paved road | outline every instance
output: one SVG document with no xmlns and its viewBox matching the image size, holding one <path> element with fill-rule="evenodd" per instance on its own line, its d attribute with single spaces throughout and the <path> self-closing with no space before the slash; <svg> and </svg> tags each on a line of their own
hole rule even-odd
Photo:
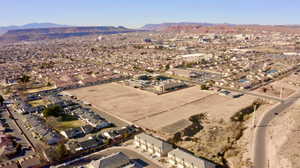
<svg viewBox="0 0 300 168">
<path fill-rule="evenodd" d="M 25 138 L 26 140 L 32 148 L 34 152 L 35 151 L 36 152 L 39 147 L 37 146 L 38 142 L 38 140 L 33 137 L 30 131 L 25 128 L 25 124 L 22 120 L 22 116 L 12 109 L 8 107 L 7 109 L 12 116 L 13 116 L 13 117 L 12 121 L 13 120 L 15 124 L 18 128 L 22 134 Z"/>
<path fill-rule="evenodd" d="M 8 107 L 6 105 L 5 108 L 2 113 L 2 117 L 6 119 L 6 123 L 8 124 L 10 129 L 11 129 L 11 134 L 17 138 L 17 143 L 22 145 L 22 147 L 23 151 L 17 156 L 10 160 L 18 160 L 24 157 L 28 156 L 35 153 L 35 152 L 27 147 L 31 146 L 31 145 L 27 138 L 23 133 L 18 124 L 17 122 L 16 124 L 15 118 L 13 119 L 9 117 L 11 113 L 10 112 Z"/>
<path fill-rule="evenodd" d="M 256 127 L 255 135 L 254 140 L 255 140 L 254 145 L 254 168 L 269 168 L 268 165 L 268 157 L 266 151 L 267 138 L 266 133 L 267 135 L 267 129 L 269 125 L 271 120 L 277 116 L 276 114 L 279 114 L 292 105 L 300 98 L 300 92 L 295 93 L 295 94 L 288 98 L 280 104 L 276 106 L 272 109 L 266 113 L 265 113 L 263 117 L 259 122 Z"/>
</svg>

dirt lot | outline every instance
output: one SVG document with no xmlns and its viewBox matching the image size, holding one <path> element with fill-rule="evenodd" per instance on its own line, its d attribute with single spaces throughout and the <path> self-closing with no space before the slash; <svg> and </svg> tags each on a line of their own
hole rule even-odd
<svg viewBox="0 0 300 168">
<path fill-rule="evenodd" d="M 255 97 L 249 96 L 243 96 L 238 99 L 233 99 L 229 97 L 217 95 L 211 92 L 199 90 L 199 87 L 193 87 L 161 95 L 158 95 L 147 92 L 115 83 L 112 83 L 67 91 L 71 94 L 79 98 L 80 99 L 90 103 L 96 108 L 100 110 L 111 114 L 146 128 L 157 130 L 177 122 L 183 119 L 189 118 L 190 116 L 204 112 L 208 114 L 208 118 L 219 120 L 220 119 L 228 119 L 239 109 L 252 103 Z"/>
<path fill-rule="evenodd" d="M 282 92 L 282 98 L 285 98 L 289 96 L 295 92 L 296 90 L 300 89 L 300 74 L 292 74 L 285 78 L 278 81 L 272 83 L 268 85 L 255 90 L 254 92 L 258 93 L 262 93 L 267 95 L 277 97 L 279 98 L 280 96 L 281 89 L 283 89 Z"/>
</svg>

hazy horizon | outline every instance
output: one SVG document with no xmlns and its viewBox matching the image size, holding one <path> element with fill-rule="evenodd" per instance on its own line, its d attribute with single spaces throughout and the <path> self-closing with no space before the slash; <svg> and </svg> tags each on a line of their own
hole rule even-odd
<svg viewBox="0 0 300 168">
<path fill-rule="evenodd" d="M 47 1 L 29 0 L 27 1 L 15 0 L 1 2 L 0 11 L 0 17 L 4 19 L 0 22 L 0 26 L 21 25 L 32 23 L 52 23 L 76 26 L 124 26 L 132 28 L 140 27 L 146 24 L 154 24 L 168 22 L 198 22 L 219 23 L 242 24 L 282 25 L 293 25 L 300 24 L 299 19 L 300 13 L 298 9 L 300 2 L 295 0 L 286 1 L 274 0 L 266 0 L 262 2 L 259 0 L 248 1 L 236 0 L 227 1 L 223 0 L 214 0 L 207 2 L 201 2 L 194 0 L 181 1 L 179 0 L 167 0 L 163 1 L 155 0 L 150 1 L 130 0 L 132 1 L 118 0 L 113 2 L 92 0 L 85 2 L 77 0 L 71 1 L 61 1 L 57 0 Z"/>
</svg>

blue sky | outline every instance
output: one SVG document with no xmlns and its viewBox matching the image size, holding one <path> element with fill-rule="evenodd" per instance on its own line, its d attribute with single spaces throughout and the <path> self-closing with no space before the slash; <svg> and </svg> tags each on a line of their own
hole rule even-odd
<svg viewBox="0 0 300 168">
<path fill-rule="evenodd" d="M 243 24 L 300 24 L 300 0 L 0 0 L 0 26 L 14 25 L 18 25 L 35 22 L 49 22 L 72 25 L 121 25 L 129 27 L 138 27 L 148 23 L 175 22 L 187 21 L 194 22 L 228 23 Z"/>
</svg>

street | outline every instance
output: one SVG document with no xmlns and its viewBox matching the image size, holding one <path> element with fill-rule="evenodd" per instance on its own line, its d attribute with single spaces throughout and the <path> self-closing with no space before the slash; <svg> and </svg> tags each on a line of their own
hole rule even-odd
<svg viewBox="0 0 300 168">
<path fill-rule="evenodd" d="M 266 153 L 267 135 L 267 129 L 269 125 L 271 120 L 277 116 L 276 114 L 278 114 L 282 112 L 295 103 L 300 97 L 300 92 L 298 92 L 288 98 L 280 104 L 276 106 L 272 109 L 270 111 L 266 112 L 262 118 L 256 126 L 256 128 L 254 140 L 255 140 L 254 145 L 254 160 L 253 158 L 254 164 L 254 168 L 269 168 L 268 165 L 268 154 Z"/>
</svg>

